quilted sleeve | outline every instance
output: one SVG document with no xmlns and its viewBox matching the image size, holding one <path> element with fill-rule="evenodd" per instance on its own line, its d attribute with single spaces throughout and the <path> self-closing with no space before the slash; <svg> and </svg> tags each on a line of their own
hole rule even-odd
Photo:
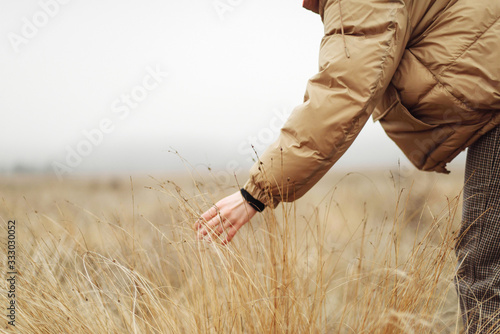
<svg viewBox="0 0 500 334">
<path fill-rule="evenodd" d="M 404 1 L 326 0 L 321 2 L 320 13 L 324 23 L 325 33 L 321 43 L 319 62 L 319 72 L 308 81 L 304 103 L 296 107 L 282 129 L 276 142 L 271 144 L 251 169 L 249 179 L 243 188 L 256 199 L 273 208 L 281 201 L 292 201 L 302 196 L 326 173 L 351 145 L 368 119 L 389 84 L 403 54 L 409 35 L 408 15 Z"/>
</svg>

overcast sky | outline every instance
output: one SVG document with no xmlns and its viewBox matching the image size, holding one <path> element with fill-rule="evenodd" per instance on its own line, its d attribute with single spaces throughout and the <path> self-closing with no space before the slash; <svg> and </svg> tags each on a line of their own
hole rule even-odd
<svg viewBox="0 0 500 334">
<path fill-rule="evenodd" d="M 60 171 L 150 171 L 182 169 L 179 158 L 167 151 L 174 148 L 193 165 L 208 164 L 216 168 L 224 168 L 229 161 L 236 160 L 239 167 L 248 168 L 251 164 L 250 144 L 254 144 L 260 153 L 279 134 L 277 130 L 294 107 L 302 102 L 307 79 L 316 73 L 319 44 L 322 37 L 322 24 L 319 16 L 303 9 L 299 0 L 193 0 L 189 1 L 131 0 L 58 0 L 22 1 L 0 0 L 0 153 L 0 169 L 8 169 L 17 164 L 38 166 L 59 166 Z M 397 166 L 398 159 L 406 161 L 396 146 L 385 135 L 380 125 L 369 122 L 350 150 L 334 168 L 365 168 L 369 166 Z"/>
</svg>

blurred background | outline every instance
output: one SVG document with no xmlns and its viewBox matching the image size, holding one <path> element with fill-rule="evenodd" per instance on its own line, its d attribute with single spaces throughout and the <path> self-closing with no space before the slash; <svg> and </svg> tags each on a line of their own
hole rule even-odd
<svg viewBox="0 0 500 334">
<path fill-rule="evenodd" d="M 302 0 L 105 0 L 0 0 L 0 222 L 0 244 L 7 246 L 7 221 L 17 219 L 19 300 L 18 331 L 24 333 L 102 333 L 271 332 L 279 322 L 294 332 L 335 332 L 344 324 L 354 332 L 375 333 L 386 326 L 401 326 L 403 332 L 422 332 L 458 333 L 457 299 L 453 285 L 455 261 L 443 261 L 452 257 L 453 230 L 458 231 L 463 180 L 463 154 L 448 167 L 456 173 L 446 175 L 416 171 L 378 124 L 369 121 L 356 141 L 326 177 L 297 202 L 256 216 L 226 249 L 215 243 L 198 243 L 192 227 L 202 213 L 237 186 L 233 176 L 244 184 L 256 150 L 260 155 L 275 138 L 293 108 L 303 101 L 307 80 L 316 73 L 323 27 L 319 16 L 302 8 Z M 0 305 L 10 303 L 0 285 Z M 6 272 L 7 256 L 0 263 L 0 271 Z M 192 171 L 209 171 L 203 178 Z"/>
<path fill-rule="evenodd" d="M 302 8 L 301 0 L 198 0 L 186 1 L 62 0 L 16 1 L 0 0 L 0 111 L 2 119 L 0 126 L 0 170 L 3 174 L 41 172 L 61 176 L 83 173 L 145 173 L 185 171 L 185 164 L 171 151 L 176 151 L 193 166 L 208 166 L 214 169 L 245 171 L 253 164 L 252 144 L 260 154 L 277 136 L 280 128 L 294 107 L 302 102 L 307 80 L 316 73 L 319 47 L 322 36 L 322 23 L 319 16 Z M 398 168 L 398 160 L 404 166 L 410 166 L 397 147 L 384 133 L 380 125 L 369 122 L 352 147 L 333 169 L 342 170 L 381 168 Z M 463 155 L 452 164 L 451 168 L 463 168 Z"/>
</svg>

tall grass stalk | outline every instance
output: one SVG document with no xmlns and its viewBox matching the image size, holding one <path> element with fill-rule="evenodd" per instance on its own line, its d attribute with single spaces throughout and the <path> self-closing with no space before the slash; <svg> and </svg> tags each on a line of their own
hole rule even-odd
<svg viewBox="0 0 500 334">
<path fill-rule="evenodd" d="M 180 187 L 173 181 L 159 182 L 148 190 L 156 195 L 157 203 L 145 202 L 138 206 L 139 196 L 130 188 L 121 190 L 129 193 L 132 206 L 96 212 L 72 202 L 57 203 L 47 212 L 32 209 L 25 203 L 26 216 L 17 218 L 20 226 L 18 252 L 18 304 L 16 328 L 1 326 L 2 333 L 203 333 L 458 333 L 457 303 L 453 285 L 455 262 L 453 251 L 460 195 L 441 204 L 442 210 L 428 215 L 428 202 L 417 208 L 411 207 L 412 191 L 396 189 L 395 209 L 378 219 L 360 202 L 363 219 L 357 222 L 341 222 L 341 207 L 335 198 L 337 187 L 306 216 L 298 204 L 282 204 L 275 210 L 266 210 L 243 228 L 229 245 L 223 246 L 216 240 L 209 242 L 196 240 L 192 226 L 201 213 L 213 205 L 214 199 L 204 190 L 202 182 L 196 181 L 193 188 Z M 0 294 L 0 305 L 7 305 L 6 293 Z M 5 259 L 3 255 L 0 270 L 5 273 Z M 6 222 L 8 214 L 4 211 L 1 219 Z M 3 223 L 1 237 L 7 236 Z"/>
</svg>

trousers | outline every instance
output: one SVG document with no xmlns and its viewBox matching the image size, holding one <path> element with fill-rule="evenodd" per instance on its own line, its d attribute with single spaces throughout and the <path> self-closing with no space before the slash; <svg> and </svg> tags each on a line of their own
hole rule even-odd
<svg viewBox="0 0 500 334">
<path fill-rule="evenodd" d="M 500 333 L 500 126 L 483 135 L 477 142 L 468 148 L 465 175 L 465 181 L 463 195 L 463 208 L 462 221 L 455 249 L 458 261 L 455 282 L 460 304 L 461 314 L 467 334 L 476 333 Z"/>
</svg>

